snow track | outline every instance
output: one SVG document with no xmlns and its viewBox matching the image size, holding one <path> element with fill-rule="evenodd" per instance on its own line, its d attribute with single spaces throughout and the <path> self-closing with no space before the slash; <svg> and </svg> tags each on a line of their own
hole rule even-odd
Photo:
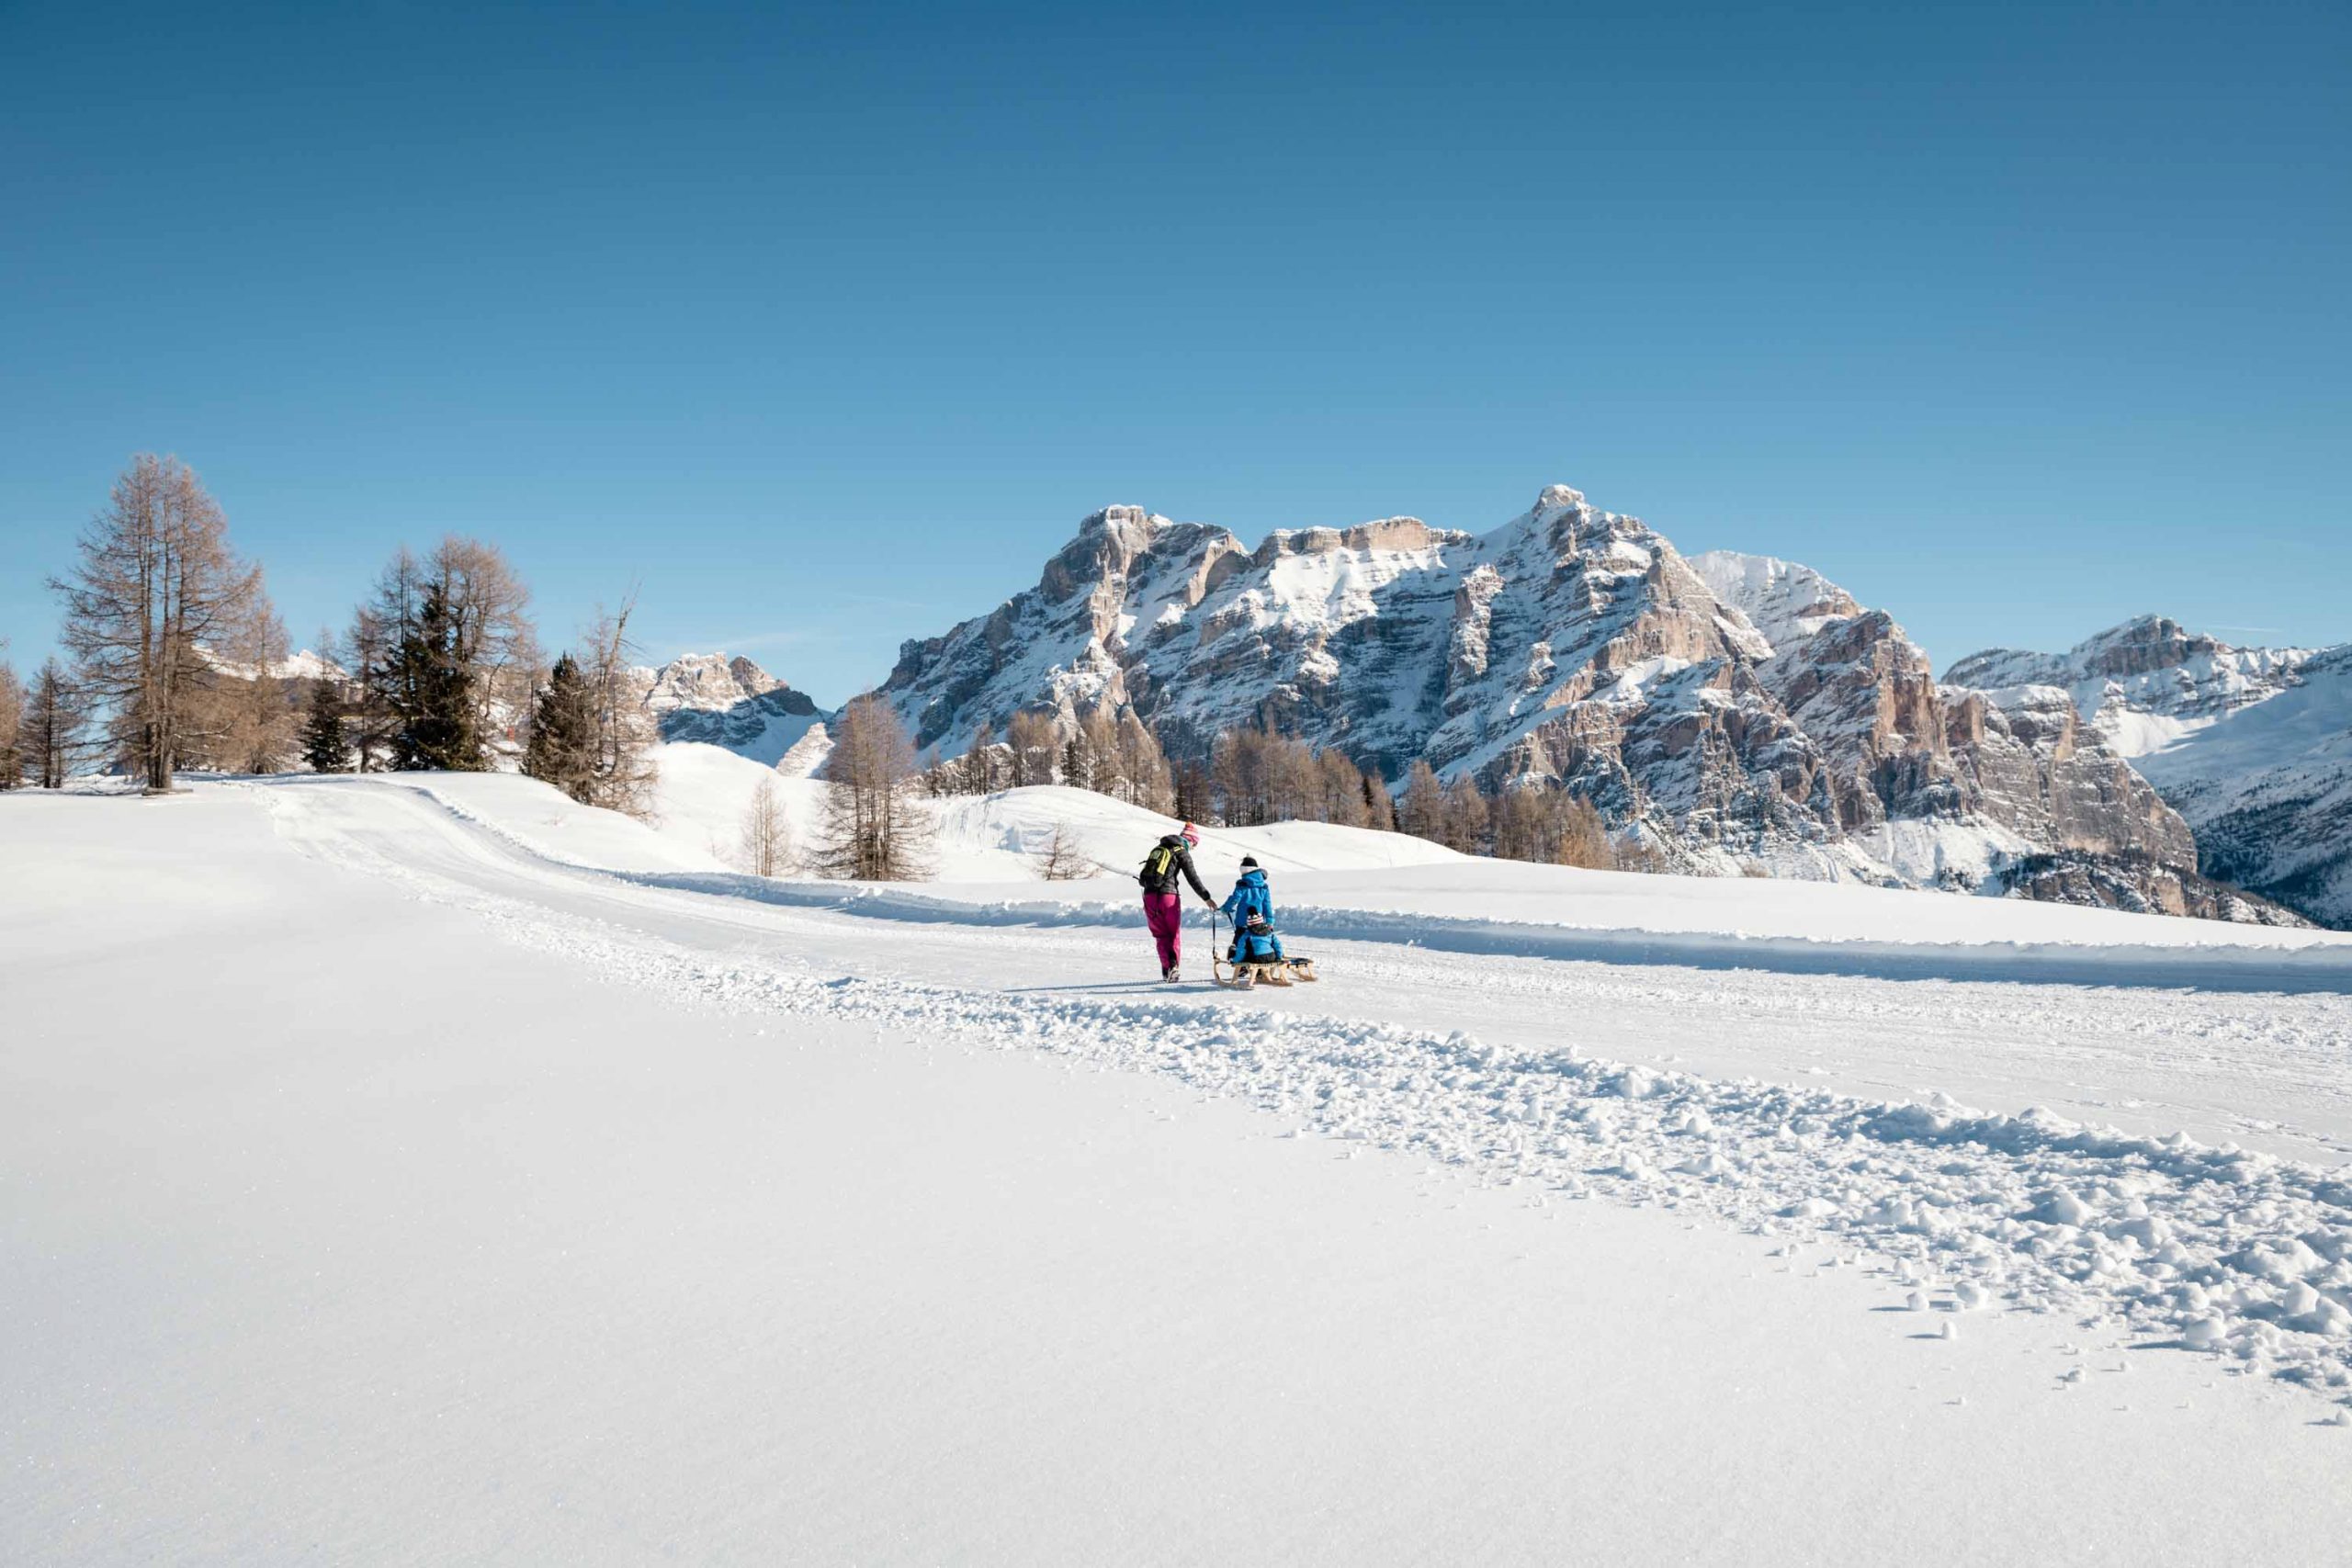
<svg viewBox="0 0 2352 1568">
<path fill-rule="evenodd" d="M 1282 926 L 1286 936 L 1406 945 L 1442 953 L 1577 962 L 1910 980 L 1928 979 L 2175 989 L 2352 994 L 2352 946 L 2217 945 L 2169 948 L 2123 944 L 1958 943 L 1819 940 L 1723 932 L 1593 929 L 1284 902 Z M 939 897 L 907 888 L 777 882 L 728 874 L 638 874 L 643 884 L 916 923 L 1035 927 L 1126 925 L 1126 910 L 1099 901 L 1033 900 L 986 902 Z"/>
<path fill-rule="evenodd" d="M 761 888 L 766 903 L 741 897 L 742 880 L 639 867 L 617 873 L 559 862 L 524 835 L 393 784 L 291 783 L 265 789 L 282 836 L 313 855 L 401 883 L 420 897 L 469 908 L 514 942 L 575 960 L 606 977 L 729 1011 L 851 1019 L 993 1048 L 1041 1051 L 1107 1068 L 1150 1071 L 1263 1108 L 1297 1132 L 1415 1151 L 1495 1185 L 1523 1184 L 1540 1200 L 1594 1198 L 1684 1212 L 1789 1243 L 1826 1241 L 1889 1271 L 1917 1310 L 1949 1314 L 1997 1306 L 2051 1313 L 2139 1341 L 2214 1353 L 2341 1395 L 2352 1390 L 2352 1169 L 2152 1131 L 2126 1134 L 2041 1111 L 1977 1111 L 1944 1096 L 1885 1100 L 1747 1075 L 1711 1076 L 1547 1043 L 1498 1044 L 1460 1031 L 1329 1015 L 1319 994 L 1293 992 L 1275 1008 L 1231 998 L 1017 987 L 1007 980 L 1051 982 L 1080 937 L 971 930 L 992 917 L 933 899 L 914 922 L 909 896 L 826 908 L 821 890 Z M 2341 1093 L 2345 1024 L 2336 998 L 2312 998 L 2300 1026 L 2313 1043 L 2302 1100 Z M 1523 1032 L 1556 1042 L 1565 966 L 1521 961 Z M 2007 986 L 2027 1040 L 2040 1010 L 2112 1009 L 2115 994 Z M 1825 1009 L 1863 982 L 1784 975 L 1738 977 L 1740 987 L 1804 985 Z M 922 975 L 972 976 L 980 962 L 998 971 L 997 984 L 937 984 Z M 1723 987 L 1722 974 L 1658 970 L 1686 988 Z M 2227 1008 L 2228 998 L 2181 998 L 2180 1007 Z M 1358 958 L 1375 986 L 1379 948 Z"/>
</svg>

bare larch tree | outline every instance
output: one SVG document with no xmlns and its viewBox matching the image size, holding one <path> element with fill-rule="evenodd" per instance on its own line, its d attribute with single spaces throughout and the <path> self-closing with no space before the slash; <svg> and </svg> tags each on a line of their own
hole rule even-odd
<svg viewBox="0 0 2352 1568">
<path fill-rule="evenodd" d="M 917 880 L 928 875 L 932 819 L 911 786 L 916 763 L 912 745 L 892 708 L 872 694 L 854 699 L 831 728 L 832 750 L 823 775 L 828 785 L 823 841 L 818 864 L 825 875 L 863 880 Z"/>
<path fill-rule="evenodd" d="M 657 738 L 653 719 L 645 707 L 628 660 L 635 646 L 628 640 L 627 626 L 636 601 L 633 592 L 616 613 L 603 612 L 590 632 L 583 667 L 594 714 L 594 749 L 589 766 L 590 803 L 649 821 L 656 816 L 658 768 L 651 750 Z"/>
<path fill-rule="evenodd" d="M 793 853 L 791 834 L 777 780 L 773 774 L 759 782 L 747 806 L 739 834 L 738 860 L 743 870 L 764 878 L 785 875 L 789 868 Z"/>
<path fill-rule="evenodd" d="M 1032 855 L 1032 863 L 1040 878 L 1049 882 L 1079 880 L 1092 875 L 1098 867 L 1080 849 L 1076 836 L 1067 821 L 1056 820 L 1047 840 Z"/>
<path fill-rule="evenodd" d="M 89 692 L 107 705 L 129 759 L 151 793 L 172 789 L 184 703 L 206 669 L 197 645 L 226 642 L 252 612 L 259 592 L 259 570 L 238 558 L 230 546 L 225 517 L 192 471 L 175 458 L 140 454 L 117 479 L 107 505 L 85 529 L 78 543 L 79 561 L 71 577 L 50 581 L 65 606 L 62 642 L 77 659 Z"/>
<path fill-rule="evenodd" d="M 519 742 L 518 729 L 542 673 L 536 632 L 528 614 L 530 595 L 522 579 L 497 547 L 476 539 L 451 536 L 445 537 L 425 564 L 426 579 L 441 587 L 450 623 L 450 654 L 465 677 L 474 709 L 474 729 L 492 750 L 514 750 Z"/>
</svg>

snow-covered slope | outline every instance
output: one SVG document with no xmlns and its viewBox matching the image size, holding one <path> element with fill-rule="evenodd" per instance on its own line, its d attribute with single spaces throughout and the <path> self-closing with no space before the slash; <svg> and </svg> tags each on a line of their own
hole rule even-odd
<svg viewBox="0 0 2352 1568">
<path fill-rule="evenodd" d="M 1223 895 L 1248 854 L 1273 874 L 1286 928 L 1323 935 L 1407 941 L 1466 952 L 1587 957 L 1662 957 L 1908 976 L 1942 974 L 2188 976 L 2174 983 L 2240 986 L 2246 972 L 2278 985 L 2339 976 L 2331 985 L 2352 989 L 2352 934 L 2017 901 L 1924 896 L 1908 890 L 1801 881 L 1596 872 L 1464 856 L 1407 835 L 1308 823 L 1206 830 L 1196 858 L 1214 892 Z M 919 885 L 859 889 L 859 908 L 928 921 L 943 908 L 986 910 L 994 922 L 1058 925 L 1133 919 L 1135 866 L 1173 820 L 1085 790 L 1041 786 L 923 802 L 937 824 L 934 879 Z M 745 806 L 772 772 L 720 748 L 684 742 L 660 748 L 662 818 L 650 827 L 574 805 L 536 780 L 477 774 L 380 774 L 364 787 L 415 789 L 503 838 L 567 861 L 634 873 L 706 873 L 730 862 Z M 1034 856 L 1059 824 L 1101 875 L 1063 885 L 1040 882 Z M 797 845 L 819 842 L 826 784 L 776 778 Z M 768 895 L 787 902 L 832 903 L 842 896 L 842 884 L 808 883 Z M 2180 967 L 2191 951 L 2208 954 L 2201 971 Z"/>
<path fill-rule="evenodd" d="M 2241 705 L 2223 716 L 2138 760 L 2140 767 L 2196 826 L 2207 872 L 2256 890 L 2335 926 L 2352 926 L 2352 644 L 2300 661 L 2294 682 L 2257 704 Z"/>
<path fill-rule="evenodd" d="M 685 839 L 650 831 L 646 826 L 611 810 L 579 805 L 550 785 L 516 773 L 409 773 L 320 776 L 311 781 L 311 787 L 358 796 L 392 787 L 424 795 L 451 815 L 533 854 L 561 862 L 629 873 L 705 872 L 724 869 L 721 859 Z"/>
<path fill-rule="evenodd" d="M 938 884 L 1035 884 L 1036 857 L 1061 828 L 1080 857 L 1097 865 L 1100 875 L 1127 882 L 1151 845 L 1182 823 L 1093 792 L 1053 784 L 1013 789 L 987 795 L 943 797 L 920 803 L 935 822 L 931 879 Z M 664 744 L 655 753 L 660 771 L 658 830 L 665 840 L 732 862 L 746 809 L 763 783 L 774 780 L 797 845 L 804 850 L 820 842 L 828 785 L 808 778 L 786 775 L 721 747 L 689 742 Z M 1411 836 L 1315 823 L 1285 823 L 1258 828 L 1212 830 L 1211 837 L 1229 862 L 1252 852 L 1270 869 L 1346 872 L 1459 863 L 1466 857 Z"/>
<path fill-rule="evenodd" d="M 1723 604 L 1739 608 L 1776 650 L 1801 645 L 1831 624 L 1860 615 L 1864 610 L 1846 590 L 1808 567 L 1770 557 L 1717 549 L 1690 558 L 1690 563 Z"/>
<path fill-rule="evenodd" d="M 1005 883 L 1034 876 L 1035 858 L 1060 828 L 1066 829 L 1080 853 L 1125 893 L 1149 848 L 1181 822 L 1092 792 L 1060 786 L 1030 786 L 985 795 L 952 797 L 932 803 L 937 818 L 940 880 L 955 883 Z M 1412 836 L 1318 823 L 1283 823 L 1256 828 L 1210 829 L 1201 861 L 1225 871 L 1227 885 L 1241 854 L 1254 855 L 1268 871 L 1391 872 L 1398 868 L 1464 863 L 1465 856 Z"/>
<path fill-rule="evenodd" d="M 2085 725 L 2133 763 L 2195 829 L 2202 870 L 2334 925 L 2352 924 L 2352 644 L 2326 649 L 2237 648 L 2152 615 L 2103 633 L 2062 656 L 1993 649 L 1959 661 L 1948 678 L 1972 682 L 2025 676 L 2058 689 Z"/>
<path fill-rule="evenodd" d="M 2320 649 L 2240 648 L 2186 629 L 2166 617 L 2146 615 L 2098 634 L 2062 656 L 1997 649 L 1967 656 L 1946 671 L 1948 682 L 1985 688 L 2031 684 L 2066 688 L 2082 717 L 2100 732 L 2117 753 L 2132 758 L 2161 749 L 2243 708 L 2266 701 L 2294 684 L 2299 671 Z"/>
</svg>

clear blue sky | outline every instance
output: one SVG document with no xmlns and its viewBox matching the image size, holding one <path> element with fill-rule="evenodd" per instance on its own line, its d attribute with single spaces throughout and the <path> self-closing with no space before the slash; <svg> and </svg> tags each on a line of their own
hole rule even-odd
<svg viewBox="0 0 2352 1568">
<path fill-rule="evenodd" d="M 2351 638 L 2352 9 L 2341 5 L 1349 7 L 1322 13 L 1235 6 L 834 6 L 0 4 L 0 622 L 20 667 L 49 646 L 55 612 L 40 586 L 131 451 L 175 451 L 206 476 L 301 640 L 345 612 L 392 546 L 460 529 L 501 541 L 534 583 L 551 642 L 636 580 L 648 651 L 740 648 L 828 701 L 881 679 L 901 637 L 933 633 L 1023 586 L 1086 511 L 1115 500 L 1259 534 L 1402 513 L 1484 530 L 1562 480 L 1698 549 L 1725 546 L 1805 559 L 1897 615 L 1941 663 L 1986 643 L 2059 647 L 2144 608 L 2267 642 Z"/>
</svg>

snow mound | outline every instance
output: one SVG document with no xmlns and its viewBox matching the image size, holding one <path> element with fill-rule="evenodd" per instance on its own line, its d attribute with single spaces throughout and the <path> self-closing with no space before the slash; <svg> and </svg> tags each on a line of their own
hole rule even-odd
<svg viewBox="0 0 2352 1568">
<path fill-rule="evenodd" d="M 1182 827 L 1182 821 L 1091 792 L 1057 785 L 1023 787 L 983 796 L 951 797 L 933 803 L 939 827 L 939 881 L 1000 884 L 1029 875 L 1030 857 L 1050 840 L 1057 825 L 1067 826 L 1083 855 L 1113 878 L 1128 879 L 1154 842 Z M 1287 822 L 1252 829 L 1204 828 L 1200 860 L 1204 874 L 1251 854 L 1272 873 L 1366 871 L 1460 863 L 1464 856 L 1412 836 L 1317 823 Z"/>
<path fill-rule="evenodd" d="M 1126 880 L 1157 839 L 1182 827 L 1181 821 L 1093 792 L 1056 785 L 1013 789 L 982 796 L 949 796 L 922 802 L 935 822 L 933 881 L 951 886 L 1027 884 L 1024 893 L 1038 890 L 1034 858 L 1050 841 L 1057 826 L 1068 828 L 1080 857 L 1096 864 L 1100 876 Z M 686 742 L 658 747 L 660 833 L 724 862 L 731 859 L 747 807 L 763 781 L 775 780 L 797 848 L 805 852 L 820 840 L 828 784 L 753 761 L 718 745 Z M 1271 871 L 1351 872 L 1443 865 L 1464 860 L 1454 852 L 1410 836 L 1313 823 L 1284 823 L 1254 829 L 1207 829 L 1202 869 L 1234 867 L 1242 854 L 1253 854 Z"/>
<path fill-rule="evenodd" d="M 519 774 L 487 773 L 397 773 L 359 777 L 285 775 L 288 784 L 300 778 L 305 787 L 329 789 L 403 788 L 431 799 L 452 815 L 548 860 L 577 866 L 634 874 L 707 872 L 723 869 L 723 859 L 614 811 L 580 805 L 548 784 Z"/>
</svg>

